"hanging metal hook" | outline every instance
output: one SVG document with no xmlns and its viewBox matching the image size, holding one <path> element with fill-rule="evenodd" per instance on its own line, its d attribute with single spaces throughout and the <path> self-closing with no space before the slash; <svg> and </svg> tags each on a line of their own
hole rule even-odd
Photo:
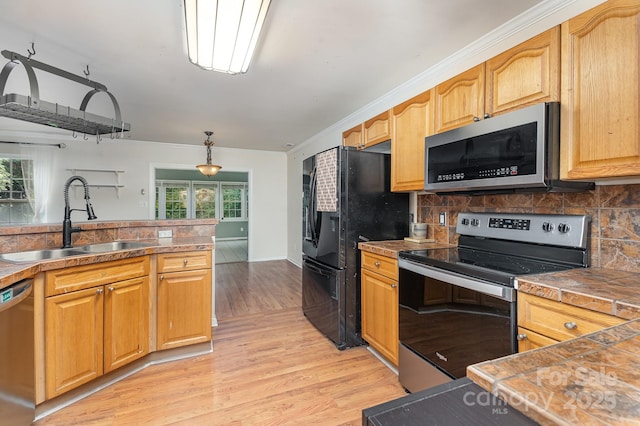
<svg viewBox="0 0 640 426">
<path fill-rule="evenodd" d="M 96 144 L 98 144 L 102 141 L 102 137 L 100 133 L 96 133 Z"/>
<path fill-rule="evenodd" d="M 88 78 L 90 74 L 89 68 L 89 64 L 88 66 L 87 64 L 86 69 L 87 70 L 83 70 L 83 72 L 86 78 Z"/>
<path fill-rule="evenodd" d="M 72 132 L 72 136 L 75 140 L 77 138 L 77 134 L 75 130 Z"/>
<path fill-rule="evenodd" d="M 27 50 L 28 54 L 28 58 L 26 59 L 29 59 L 34 55 L 36 54 L 34 43 L 33 41 L 31 44 L 31 49 L 28 48 Z"/>
<path fill-rule="evenodd" d="M 83 135 L 83 138 L 86 142 L 88 139 L 88 137 L 86 133 Z"/>
</svg>

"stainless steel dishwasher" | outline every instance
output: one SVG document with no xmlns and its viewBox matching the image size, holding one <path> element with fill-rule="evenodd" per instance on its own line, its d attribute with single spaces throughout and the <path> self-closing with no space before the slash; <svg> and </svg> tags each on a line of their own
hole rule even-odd
<svg viewBox="0 0 640 426">
<path fill-rule="evenodd" d="M 11 425 L 28 425 L 32 423 L 35 417 L 34 378 L 34 308 L 32 287 L 33 279 L 26 279 L 0 290 L 0 423 Z"/>
</svg>

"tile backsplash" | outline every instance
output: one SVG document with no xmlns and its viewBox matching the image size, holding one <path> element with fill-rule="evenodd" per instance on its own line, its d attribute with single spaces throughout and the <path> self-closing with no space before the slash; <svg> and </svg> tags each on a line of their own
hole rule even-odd
<svg viewBox="0 0 640 426">
<path fill-rule="evenodd" d="M 466 211 L 561 214 L 585 214 L 592 217 L 590 249 L 590 258 L 591 266 L 609 268 L 628 271 L 640 272 L 640 184 L 626 185 L 597 186 L 591 191 L 576 193 L 546 193 L 468 196 L 464 195 L 440 195 L 430 194 L 418 195 L 418 221 L 428 224 L 428 238 L 433 238 L 438 242 L 458 243 L 455 227 L 458 212 Z M 448 222 L 443 227 L 437 223 L 440 212 L 446 212 Z"/>
</svg>

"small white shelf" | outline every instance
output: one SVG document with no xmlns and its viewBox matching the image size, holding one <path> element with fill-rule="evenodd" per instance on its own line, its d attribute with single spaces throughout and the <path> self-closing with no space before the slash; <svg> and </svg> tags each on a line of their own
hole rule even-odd
<svg viewBox="0 0 640 426">
<path fill-rule="evenodd" d="M 88 183 L 88 187 L 93 188 L 115 188 L 118 199 L 120 195 L 120 188 L 124 188 L 124 185 L 120 183 L 120 175 L 126 172 L 122 170 L 102 169 L 91 169 L 71 168 L 68 169 L 73 175 L 78 175 L 78 172 L 85 173 L 93 173 L 114 174 L 116 179 L 116 183 L 112 184 L 102 184 Z M 82 184 L 75 184 L 70 185 L 75 188 L 82 187 Z"/>
</svg>

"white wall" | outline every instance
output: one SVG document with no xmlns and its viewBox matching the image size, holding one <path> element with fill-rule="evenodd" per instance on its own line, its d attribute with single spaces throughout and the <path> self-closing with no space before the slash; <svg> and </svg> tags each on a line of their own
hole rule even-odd
<svg viewBox="0 0 640 426">
<path fill-rule="evenodd" d="M 84 142 L 81 135 L 78 139 L 48 135 L 39 131 L 19 134 L 9 134 L 0 130 L 0 140 L 16 140 L 24 142 L 65 143 L 66 149 L 49 148 L 54 158 L 54 169 L 52 175 L 52 192 L 50 197 L 48 223 L 61 223 L 64 215 L 63 185 L 72 174 L 68 169 L 111 169 L 124 171 L 120 178 L 123 187 L 118 197 L 114 188 L 91 188 L 91 200 L 98 220 L 153 219 L 154 168 L 190 169 L 206 160 L 206 150 L 204 146 L 186 145 L 126 140 L 111 141 L 107 136 L 98 145 L 94 137 Z M 287 165 L 285 153 L 213 147 L 213 162 L 222 166 L 223 170 L 249 172 L 249 261 L 260 261 L 286 258 L 287 213 L 281 206 L 286 205 Z M 91 184 L 115 183 L 115 175 L 77 171 Z M 70 190 L 71 207 L 84 208 L 82 190 Z M 16 145 L 0 144 L 0 154 L 20 153 L 20 148 Z M 86 216 L 81 212 L 72 212 L 73 222 L 86 221 Z"/>
<path fill-rule="evenodd" d="M 603 2 L 605 0 L 546 0 L 473 43 L 381 97 L 326 129 L 299 144 L 287 153 L 288 209 L 289 221 L 287 243 L 287 258 L 294 263 L 301 264 L 302 218 L 302 161 L 307 157 L 328 148 L 341 144 L 343 132 L 392 107 L 403 102 L 472 67 L 479 64 L 508 49 Z"/>
</svg>

